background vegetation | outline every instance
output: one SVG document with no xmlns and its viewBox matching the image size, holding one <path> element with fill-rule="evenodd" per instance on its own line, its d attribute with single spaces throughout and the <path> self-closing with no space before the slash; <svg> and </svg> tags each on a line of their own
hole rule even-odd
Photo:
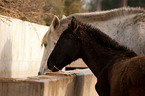
<svg viewBox="0 0 145 96">
<path fill-rule="evenodd" d="M 120 7 L 125 6 L 137 6 L 144 7 L 145 9 L 145 0 L 0 0 L 0 11 L 1 15 L 4 15 L 16 18 L 23 20 L 24 20 L 36 23 L 46 25 L 50 25 L 52 20 L 53 16 L 56 15 L 60 18 L 63 16 L 61 15 L 69 15 L 73 13 L 84 12 L 102 10 L 106 10 Z"/>
</svg>

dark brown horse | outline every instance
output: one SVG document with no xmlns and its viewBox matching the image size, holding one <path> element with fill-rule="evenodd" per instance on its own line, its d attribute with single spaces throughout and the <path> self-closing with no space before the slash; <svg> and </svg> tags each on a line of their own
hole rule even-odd
<svg viewBox="0 0 145 96">
<path fill-rule="evenodd" d="M 69 24 L 67 29 L 62 33 L 56 45 L 47 62 L 48 68 L 52 70 L 53 71 L 57 71 L 65 66 L 69 64 L 73 61 L 79 58 L 82 58 L 98 79 L 98 81 L 96 85 L 96 91 L 98 92 L 99 96 L 145 96 L 145 56 L 137 56 L 135 53 L 120 45 L 108 36 L 97 29 L 91 28 L 91 26 L 83 24 L 82 23 L 78 21 L 73 17 L 70 24 Z"/>
</svg>

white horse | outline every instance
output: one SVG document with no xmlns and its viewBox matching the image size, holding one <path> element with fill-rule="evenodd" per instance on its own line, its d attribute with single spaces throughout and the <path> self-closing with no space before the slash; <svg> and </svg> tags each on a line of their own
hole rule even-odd
<svg viewBox="0 0 145 96">
<path fill-rule="evenodd" d="M 73 14 L 69 16 L 65 17 L 60 20 L 59 19 L 57 16 L 54 16 L 52 23 L 48 31 L 43 38 L 42 43 L 45 47 L 44 53 L 41 62 L 41 66 L 39 71 L 42 75 L 44 72 L 44 67 L 48 58 L 56 43 L 60 35 L 67 27 L 68 23 L 69 23 L 72 16 L 74 16 L 79 20 L 82 22 L 90 24 L 95 27 L 99 28 L 102 32 L 104 32 L 109 35 L 112 39 L 116 40 L 119 44 L 123 45 L 137 53 L 139 55 L 144 55 L 145 53 L 145 14 L 145 10 L 140 8 L 131 8 L 127 7 L 129 8 L 122 8 L 106 11 L 95 12 L 85 13 L 79 13 Z"/>
</svg>

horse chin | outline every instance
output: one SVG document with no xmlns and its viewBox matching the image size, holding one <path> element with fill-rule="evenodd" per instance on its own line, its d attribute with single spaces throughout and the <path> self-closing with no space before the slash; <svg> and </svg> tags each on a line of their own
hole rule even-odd
<svg viewBox="0 0 145 96">
<path fill-rule="evenodd" d="M 54 72 L 58 72 L 60 70 L 54 67 L 51 71 Z"/>
</svg>

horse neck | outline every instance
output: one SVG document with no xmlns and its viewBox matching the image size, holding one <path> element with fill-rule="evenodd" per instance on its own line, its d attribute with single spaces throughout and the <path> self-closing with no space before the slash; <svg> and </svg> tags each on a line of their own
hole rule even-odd
<svg viewBox="0 0 145 96">
<path fill-rule="evenodd" d="M 67 19 L 69 19 L 73 16 L 75 16 L 78 20 L 88 23 L 92 23 L 98 21 L 104 21 L 111 20 L 117 18 L 126 17 L 131 15 L 145 12 L 144 9 L 138 8 L 118 8 L 120 9 L 115 9 L 106 11 L 102 11 L 98 12 L 100 11 L 95 12 L 83 13 L 78 13 L 72 14 L 67 17 Z"/>
<path fill-rule="evenodd" d="M 131 54 L 127 51 L 118 50 L 106 48 L 101 46 L 95 42 L 95 43 L 93 42 L 89 43 L 86 41 L 87 42 L 83 42 L 82 45 L 82 50 L 81 57 L 83 60 L 92 71 L 97 77 L 99 74 L 103 69 L 104 68 L 109 65 L 110 68 L 115 62 L 120 62 L 118 61 L 124 60 L 130 58 L 130 55 L 128 56 L 125 54 Z"/>
</svg>

